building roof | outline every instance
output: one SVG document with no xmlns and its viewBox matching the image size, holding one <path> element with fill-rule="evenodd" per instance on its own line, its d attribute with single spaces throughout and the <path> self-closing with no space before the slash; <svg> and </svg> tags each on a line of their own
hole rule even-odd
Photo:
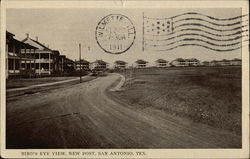
<svg viewBox="0 0 250 159">
<path fill-rule="evenodd" d="M 135 62 L 138 64 L 144 64 L 149 63 L 147 61 L 140 59 L 139 59 Z"/>
<path fill-rule="evenodd" d="M 23 40 L 21 41 L 25 43 L 30 43 L 26 41 L 30 40 L 31 42 L 32 43 L 38 47 L 40 46 L 43 50 L 46 50 L 53 51 L 47 47 L 43 44 L 29 37 L 27 37 Z"/>
<path fill-rule="evenodd" d="M 185 59 L 181 58 L 178 58 L 172 61 L 185 62 Z"/>
<path fill-rule="evenodd" d="M 210 62 L 214 63 L 219 62 L 217 60 L 213 60 Z"/>
<path fill-rule="evenodd" d="M 39 42 L 35 40 L 31 39 L 33 41 L 39 45 L 43 47 L 44 47 L 45 50 L 48 50 L 53 51 L 47 47 Z"/>
<path fill-rule="evenodd" d="M 163 59 L 159 59 L 155 61 L 158 63 L 166 63 L 169 62 Z"/>
<path fill-rule="evenodd" d="M 241 61 L 241 59 L 235 58 L 232 60 L 230 61 Z"/>
<path fill-rule="evenodd" d="M 81 64 L 89 64 L 90 62 L 86 60 L 82 59 L 81 60 Z M 80 63 L 79 60 L 74 62 L 77 64 Z"/>
<path fill-rule="evenodd" d="M 22 49 L 26 49 L 24 48 L 29 49 L 38 49 L 38 48 L 29 44 L 27 44 L 18 40 L 14 39 L 15 34 L 14 36 L 14 34 L 7 31 L 6 32 L 6 41 L 7 39 L 8 43 L 12 43 L 16 45 L 20 45 L 18 46 Z"/>
<path fill-rule="evenodd" d="M 195 58 L 187 59 L 190 61 L 197 61 L 195 62 L 199 61 L 199 60 Z"/>
<path fill-rule="evenodd" d="M 18 44 L 22 46 L 22 49 L 26 49 L 24 48 L 29 49 L 38 49 L 38 48 L 33 46 L 29 44 L 24 43 L 15 39 L 12 39 L 14 43 Z"/>
<path fill-rule="evenodd" d="M 59 55 L 59 58 L 66 58 L 66 56 L 64 55 Z"/>
<path fill-rule="evenodd" d="M 60 55 L 60 52 L 57 50 L 53 50 L 54 54 Z"/>
<path fill-rule="evenodd" d="M 229 62 L 231 60 L 224 59 L 219 62 Z"/>
<path fill-rule="evenodd" d="M 114 62 L 116 63 L 114 64 L 118 64 L 123 65 L 128 64 L 124 61 L 118 60 Z"/>
<path fill-rule="evenodd" d="M 62 60 L 63 58 L 63 62 L 66 63 L 74 63 L 74 61 L 66 57 L 66 55 L 59 55 L 59 59 Z"/>
<path fill-rule="evenodd" d="M 178 58 L 172 61 L 185 62 L 198 62 L 199 60 L 195 58 L 185 59 L 182 58 Z"/>
<path fill-rule="evenodd" d="M 66 57 L 65 61 L 67 62 L 65 63 L 72 64 L 74 63 L 74 61 Z"/>
<path fill-rule="evenodd" d="M 6 36 L 9 37 L 14 37 L 16 35 L 7 31 L 6 32 Z"/>
<path fill-rule="evenodd" d="M 91 63 L 105 64 L 109 64 L 108 63 L 102 60 L 97 60 Z"/>
</svg>

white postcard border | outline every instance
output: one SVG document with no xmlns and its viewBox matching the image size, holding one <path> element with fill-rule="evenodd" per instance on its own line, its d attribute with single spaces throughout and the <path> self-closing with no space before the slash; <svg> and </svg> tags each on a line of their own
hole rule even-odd
<svg viewBox="0 0 250 159">
<path fill-rule="evenodd" d="M 5 71 L 5 54 L 6 20 L 6 9 L 11 8 L 125 8 L 196 8 L 242 8 L 243 14 L 249 14 L 248 1 L 183 1 L 96 1 L 98 2 L 90 1 L 8 1 L 10 2 L 4 1 L 1 4 L 1 101 L 1 156 L 5 158 L 55 158 L 248 158 L 249 156 L 249 50 L 248 46 L 242 47 L 242 106 L 243 104 L 242 111 L 242 149 L 31 149 L 17 149 L 15 150 L 5 149 L 5 131 L 6 103 L 5 98 L 6 94 Z M 134 152 L 142 151 L 146 152 L 146 156 L 74 156 L 45 156 L 41 155 L 31 156 L 25 156 L 21 155 L 21 152 L 69 152 L 72 151 L 87 152 L 91 151 L 100 152 L 106 151 L 105 152 L 119 151 Z"/>
</svg>

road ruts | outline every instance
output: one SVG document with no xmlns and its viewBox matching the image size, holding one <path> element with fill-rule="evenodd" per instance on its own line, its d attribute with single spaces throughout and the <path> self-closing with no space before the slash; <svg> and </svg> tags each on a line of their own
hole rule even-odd
<svg viewBox="0 0 250 159">
<path fill-rule="evenodd" d="M 7 148 L 230 148 L 236 148 L 241 147 L 241 137 L 228 132 L 213 128 L 205 125 L 192 122 L 185 119 L 170 116 L 155 110 L 140 110 L 129 107 L 118 99 L 113 99 L 106 95 L 111 85 L 118 82 L 121 77 L 116 74 L 111 74 L 105 77 L 101 77 L 91 81 L 84 83 L 73 85 L 69 87 L 57 89 L 47 92 L 42 92 L 27 96 L 18 97 L 14 99 L 7 101 Z"/>
</svg>

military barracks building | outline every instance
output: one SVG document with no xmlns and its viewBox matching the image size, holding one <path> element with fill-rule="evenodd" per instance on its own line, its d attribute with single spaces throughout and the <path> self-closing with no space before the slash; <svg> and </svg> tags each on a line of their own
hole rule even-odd
<svg viewBox="0 0 250 159">
<path fill-rule="evenodd" d="M 35 69 L 36 74 L 40 74 L 39 75 L 43 74 L 47 74 L 49 75 L 55 72 L 56 70 L 56 59 L 58 56 L 58 52 L 50 49 L 43 44 L 42 45 L 39 41 L 38 43 L 38 39 L 36 36 L 36 40 L 31 39 L 29 36 L 29 34 L 27 34 L 27 37 L 21 42 L 23 42 L 36 47 L 37 48 L 38 48 L 35 53 L 32 53 L 33 58 L 34 56 L 35 61 L 35 65 L 33 66 Z M 23 53 L 25 53 L 23 49 L 22 52 Z"/>
<path fill-rule="evenodd" d="M 49 48 L 42 44 L 38 41 L 38 37 L 36 37 L 36 40 L 30 38 L 28 33 L 24 40 L 20 41 L 13 39 L 15 35 L 7 31 L 6 34 L 6 79 L 10 76 L 24 76 L 26 77 L 56 74 L 68 69 L 68 66 L 74 69 L 74 61 L 71 60 L 60 54 L 59 50 L 53 50 Z"/>
<path fill-rule="evenodd" d="M 7 31 L 6 34 L 6 78 L 8 78 L 10 76 L 29 75 L 31 75 L 35 71 L 32 65 L 34 65 L 35 61 L 31 55 L 32 54 L 34 54 L 37 48 L 33 46 L 20 41 L 15 39 L 14 37 L 15 35 Z"/>
</svg>

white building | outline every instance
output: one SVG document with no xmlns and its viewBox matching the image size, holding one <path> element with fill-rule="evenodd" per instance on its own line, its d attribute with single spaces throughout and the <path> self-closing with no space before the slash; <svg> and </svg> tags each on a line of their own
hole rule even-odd
<svg viewBox="0 0 250 159">
<path fill-rule="evenodd" d="M 30 54 L 30 55 L 35 57 L 35 61 L 33 65 L 34 65 L 35 69 L 35 72 L 40 75 L 41 74 L 50 74 L 54 72 L 55 71 L 54 66 L 55 63 L 54 58 L 54 54 L 53 50 L 50 49 L 43 44 L 42 45 L 39 41 L 38 43 L 38 39 L 36 36 L 36 40 L 31 39 L 29 36 L 29 34 L 25 34 L 28 36 L 21 42 L 23 42 L 36 47 L 37 48 L 39 48 L 34 52 L 29 52 L 27 53 L 25 49 L 22 49 L 21 53 L 24 54 Z M 25 61 L 22 61 L 22 65 L 25 65 Z"/>
<path fill-rule="evenodd" d="M 179 58 L 176 59 L 171 62 L 171 65 L 179 67 L 179 66 L 183 66 L 182 67 L 186 65 L 186 63 L 185 59 Z"/>
<path fill-rule="evenodd" d="M 147 64 L 148 62 L 144 60 L 140 59 L 135 62 L 136 66 L 134 67 L 139 68 L 146 68 L 147 66 Z"/>
<path fill-rule="evenodd" d="M 168 67 L 168 61 L 167 61 L 163 59 L 159 59 L 155 61 L 156 65 L 156 67 L 161 68 Z"/>
<path fill-rule="evenodd" d="M 204 61 L 200 64 L 203 66 L 210 66 L 210 62 L 208 61 Z"/>
<path fill-rule="evenodd" d="M 187 59 L 178 58 L 174 60 L 170 63 L 174 66 L 178 66 L 176 67 L 181 66 L 183 67 L 188 66 L 199 66 L 200 65 L 200 61 L 195 58 Z"/>
<path fill-rule="evenodd" d="M 90 69 L 92 70 L 96 69 L 94 70 L 104 70 L 108 69 L 109 65 L 108 63 L 102 60 L 97 60 L 91 63 L 90 64 Z"/>
<path fill-rule="evenodd" d="M 114 68 L 117 69 L 125 69 L 127 67 L 127 63 L 124 61 L 118 60 L 114 62 Z"/>
<path fill-rule="evenodd" d="M 231 65 L 242 65 L 242 60 L 240 59 L 234 58 L 236 59 L 231 60 Z"/>
<path fill-rule="evenodd" d="M 81 60 L 81 63 L 80 61 L 76 61 L 75 64 L 75 68 L 78 72 L 80 69 L 87 71 L 90 70 L 90 62 L 86 60 Z"/>
</svg>

